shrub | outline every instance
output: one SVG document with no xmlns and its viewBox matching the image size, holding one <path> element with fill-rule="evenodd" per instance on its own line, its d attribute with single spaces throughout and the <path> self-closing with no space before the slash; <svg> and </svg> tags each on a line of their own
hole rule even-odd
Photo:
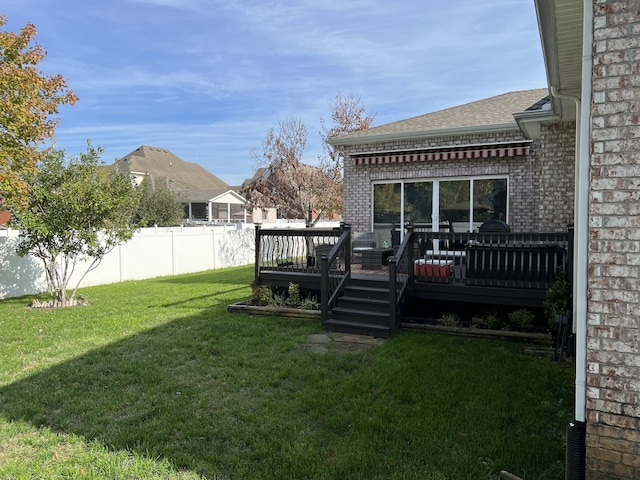
<svg viewBox="0 0 640 480">
<path fill-rule="evenodd" d="M 459 317 L 457 314 L 453 313 L 444 313 L 440 319 L 440 323 L 445 326 L 454 327 L 458 326 L 459 324 Z"/>
<path fill-rule="evenodd" d="M 502 316 L 499 312 L 494 311 L 488 311 L 485 315 L 486 322 L 488 327 L 493 330 L 501 330 L 505 324 L 504 320 Z"/>
<path fill-rule="evenodd" d="M 535 314 L 527 309 L 519 309 L 509 313 L 509 318 L 510 322 L 514 324 L 523 330 L 531 330 L 535 319 Z"/>
<path fill-rule="evenodd" d="M 570 294 L 569 289 L 569 284 L 566 276 L 566 272 L 560 271 L 551 287 L 546 291 L 546 295 L 543 304 L 545 318 L 546 318 L 550 327 L 556 324 L 555 317 L 557 315 L 566 315 L 569 305 Z"/>
<path fill-rule="evenodd" d="M 312 297 L 307 297 L 303 299 L 300 303 L 299 308 L 307 310 L 318 310 L 319 308 L 319 304 L 316 297 L 314 296 L 310 296 Z"/>
<path fill-rule="evenodd" d="M 287 298 L 286 303 L 288 306 L 295 307 L 300 304 L 300 285 L 293 283 L 289 283 L 287 294 Z"/>
<path fill-rule="evenodd" d="M 259 306 L 266 306 L 270 304 L 273 300 L 273 293 L 269 285 L 252 285 L 254 299 Z"/>
</svg>

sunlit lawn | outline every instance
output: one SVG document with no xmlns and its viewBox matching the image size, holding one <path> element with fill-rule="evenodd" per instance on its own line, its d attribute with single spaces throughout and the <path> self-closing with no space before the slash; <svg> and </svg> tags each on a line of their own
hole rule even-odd
<svg viewBox="0 0 640 480">
<path fill-rule="evenodd" d="M 246 316 L 227 312 L 227 304 L 249 298 L 252 266 L 82 289 L 89 306 L 55 310 L 29 310 L 27 298 L 0 300 L 0 479 L 56 479 L 60 478 L 159 479 L 490 479 L 503 469 L 527 479 L 557 479 L 563 476 L 565 426 L 571 420 L 573 370 L 527 352 L 526 345 L 404 331 L 386 343 L 361 353 L 313 353 L 303 347 L 307 336 L 322 331 L 319 321 Z"/>
</svg>

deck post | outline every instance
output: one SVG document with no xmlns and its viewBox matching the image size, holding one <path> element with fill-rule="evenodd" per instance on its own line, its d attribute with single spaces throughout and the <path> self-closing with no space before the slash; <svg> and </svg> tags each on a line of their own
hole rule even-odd
<svg viewBox="0 0 640 480">
<path fill-rule="evenodd" d="M 407 287 L 412 294 L 414 290 L 414 265 L 415 255 L 414 242 L 412 238 L 413 234 L 414 226 L 412 225 L 408 225 L 406 235 L 409 236 L 409 241 L 407 245 L 407 266 L 408 272 Z"/>
<path fill-rule="evenodd" d="M 261 224 L 256 222 L 255 227 L 255 253 L 254 276 L 254 281 L 256 285 L 259 285 L 259 274 L 261 253 L 260 250 L 260 234 Z"/>
<path fill-rule="evenodd" d="M 388 258 L 389 272 L 389 309 L 390 335 L 394 336 L 397 330 L 397 304 L 396 281 L 397 261 L 397 257 L 393 256 Z"/>
<path fill-rule="evenodd" d="M 345 264 L 347 271 L 350 271 L 351 261 L 351 224 L 342 222 L 340 225 L 342 231 L 348 231 L 349 235 L 347 242 L 347 247 L 345 250 Z"/>
<path fill-rule="evenodd" d="M 326 254 L 322 254 L 320 260 L 320 277 L 321 317 L 321 323 L 323 330 L 328 319 L 328 301 L 329 291 L 328 258 Z"/>
</svg>

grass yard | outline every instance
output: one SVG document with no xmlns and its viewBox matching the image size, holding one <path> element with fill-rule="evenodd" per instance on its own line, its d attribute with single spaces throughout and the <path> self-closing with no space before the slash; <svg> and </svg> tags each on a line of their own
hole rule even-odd
<svg viewBox="0 0 640 480">
<path fill-rule="evenodd" d="M 522 344 L 404 331 L 384 344 L 358 353 L 313 353 L 303 347 L 308 335 L 321 332 L 320 321 L 247 316 L 227 313 L 227 304 L 249 298 L 252 266 L 81 289 L 90 306 L 53 310 L 28 309 L 30 298 L 0 300 L 0 479 L 417 479 L 430 480 L 495 479 L 501 469 L 528 479 L 563 479 L 565 426 L 573 417 L 573 369 L 530 354 Z"/>
</svg>

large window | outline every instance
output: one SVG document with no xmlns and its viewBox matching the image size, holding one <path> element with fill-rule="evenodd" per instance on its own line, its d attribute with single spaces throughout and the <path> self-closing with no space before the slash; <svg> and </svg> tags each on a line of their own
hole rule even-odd
<svg viewBox="0 0 640 480">
<path fill-rule="evenodd" d="M 475 231 L 484 221 L 491 219 L 499 219 L 507 221 L 507 198 L 508 194 L 506 178 L 466 178 L 451 180 L 437 180 L 405 181 L 389 183 L 377 183 L 373 185 L 373 224 L 376 240 L 380 246 L 384 241 L 395 244 L 400 240 L 403 230 L 402 226 L 408 224 L 438 231 L 444 224 L 449 229 L 459 232 Z"/>
</svg>

